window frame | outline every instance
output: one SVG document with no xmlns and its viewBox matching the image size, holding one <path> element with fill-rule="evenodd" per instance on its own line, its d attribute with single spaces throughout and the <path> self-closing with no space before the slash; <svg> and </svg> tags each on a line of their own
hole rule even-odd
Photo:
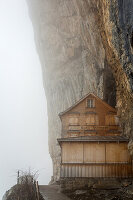
<svg viewBox="0 0 133 200">
<path fill-rule="evenodd" d="M 69 122 L 69 126 L 78 126 L 79 124 L 79 117 L 74 116 L 70 116 L 69 119 L 68 124 Z M 73 122 L 75 123 L 69 121 L 73 119 L 78 121 L 76 122 L 78 123 Z"/>
<path fill-rule="evenodd" d="M 118 124 L 116 122 L 116 116 L 118 115 L 110 114 L 106 114 L 105 117 L 105 122 L 106 126 L 117 126 Z M 113 122 L 115 123 L 112 123 Z"/>
<path fill-rule="evenodd" d="M 91 114 L 86 117 L 86 125 L 88 125 L 92 126 L 96 125 L 96 114 Z M 89 124 L 87 121 L 90 121 Z M 91 122 L 93 121 L 94 123 Z M 93 120 L 92 119 L 93 117 Z"/>
<path fill-rule="evenodd" d="M 87 98 L 87 100 L 86 100 L 86 106 L 87 108 L 95 108 L 95 99 L 94 98 Z M 90 104 L 91 106 L 89 106 L 88 101 L 90 101 L 91 103 Z M 91 101 L 93 101 L 91 102 Z M 93 103 L 92 103 L 93 102 Z"/>
</svg>

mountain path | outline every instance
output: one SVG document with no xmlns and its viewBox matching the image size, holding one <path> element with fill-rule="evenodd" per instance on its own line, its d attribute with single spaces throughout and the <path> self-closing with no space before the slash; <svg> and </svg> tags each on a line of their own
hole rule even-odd
<svg viewBox="0 0 133 200">
<path fill-rule="evenodd" d="M 70 200 L 68 197 L 59 191 L 59 185 L 40 185 L 39 188 L 40 192 L 44 199 L 45 200 Z"/>
</svg>

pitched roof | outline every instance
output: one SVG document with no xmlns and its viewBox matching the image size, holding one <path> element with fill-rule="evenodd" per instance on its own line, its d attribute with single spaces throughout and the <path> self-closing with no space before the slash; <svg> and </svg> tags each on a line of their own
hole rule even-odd
<svg viewBox="0 0 133 200">
<path fill-rule="evenodd" d="M 116 109 L 111 106 L 97 96 L 92 93 L 90 93 L 86 95 L 85 96 L 75 103 L 70 107 L 64 111 L 60 113 L 59 112 L 59 116 L 62 116 L 63 115 L 72 109 L 84 100 L 88 97 L 91 96 L 95 97 L 97 99 L 107 107 L 110 109 L 112 109 L 115 113 L 116 111 Z"/>
<path fill-rule="evenodd" d="M 126 137 L 122 136 L 83 136 L 79 137 L 75 137 L 63 138 L 57 139 L 59 143 L 64 142 L 127 142 L 130 140 Z"/>
</svg>

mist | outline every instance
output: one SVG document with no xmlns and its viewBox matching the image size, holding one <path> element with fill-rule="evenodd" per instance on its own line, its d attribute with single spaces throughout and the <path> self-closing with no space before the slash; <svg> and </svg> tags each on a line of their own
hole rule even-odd
<svg viewBox="0 0 133 200">
<path fill-rule="evenodd" d="M 1 5 L 0 8 L 0 77 L 0 178 L 0 199 L 7 190 L 16 183 L 16 174 L 17 170 L 28 170 L 30 167 L 33 172 L 38 170 L 39 176 L 38 180 L 40 184 L 47 184 L 50 180 L 52 173 L 52 165 L 48 150 L 48 139 L 47 106 L 42 77 L 41 67 L 35 46 L 33 28 L 28 13 L 27 3 L 23 0 L 0 0 Z"/>
</svg>

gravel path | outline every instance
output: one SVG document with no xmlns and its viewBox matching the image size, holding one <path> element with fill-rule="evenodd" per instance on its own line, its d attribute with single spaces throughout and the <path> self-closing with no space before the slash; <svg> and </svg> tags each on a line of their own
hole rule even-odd
<svg viewBox="0 0 133 200">
<path fill-rule="evenodd" d="M 59 192 L 59 186 L 57 185 L 42 185 L 40 186 L 39 187 L 40 193 L 41 193 L 45 200 L 70 200 L 68 197 L 63 194 Z"/>
</svg>

